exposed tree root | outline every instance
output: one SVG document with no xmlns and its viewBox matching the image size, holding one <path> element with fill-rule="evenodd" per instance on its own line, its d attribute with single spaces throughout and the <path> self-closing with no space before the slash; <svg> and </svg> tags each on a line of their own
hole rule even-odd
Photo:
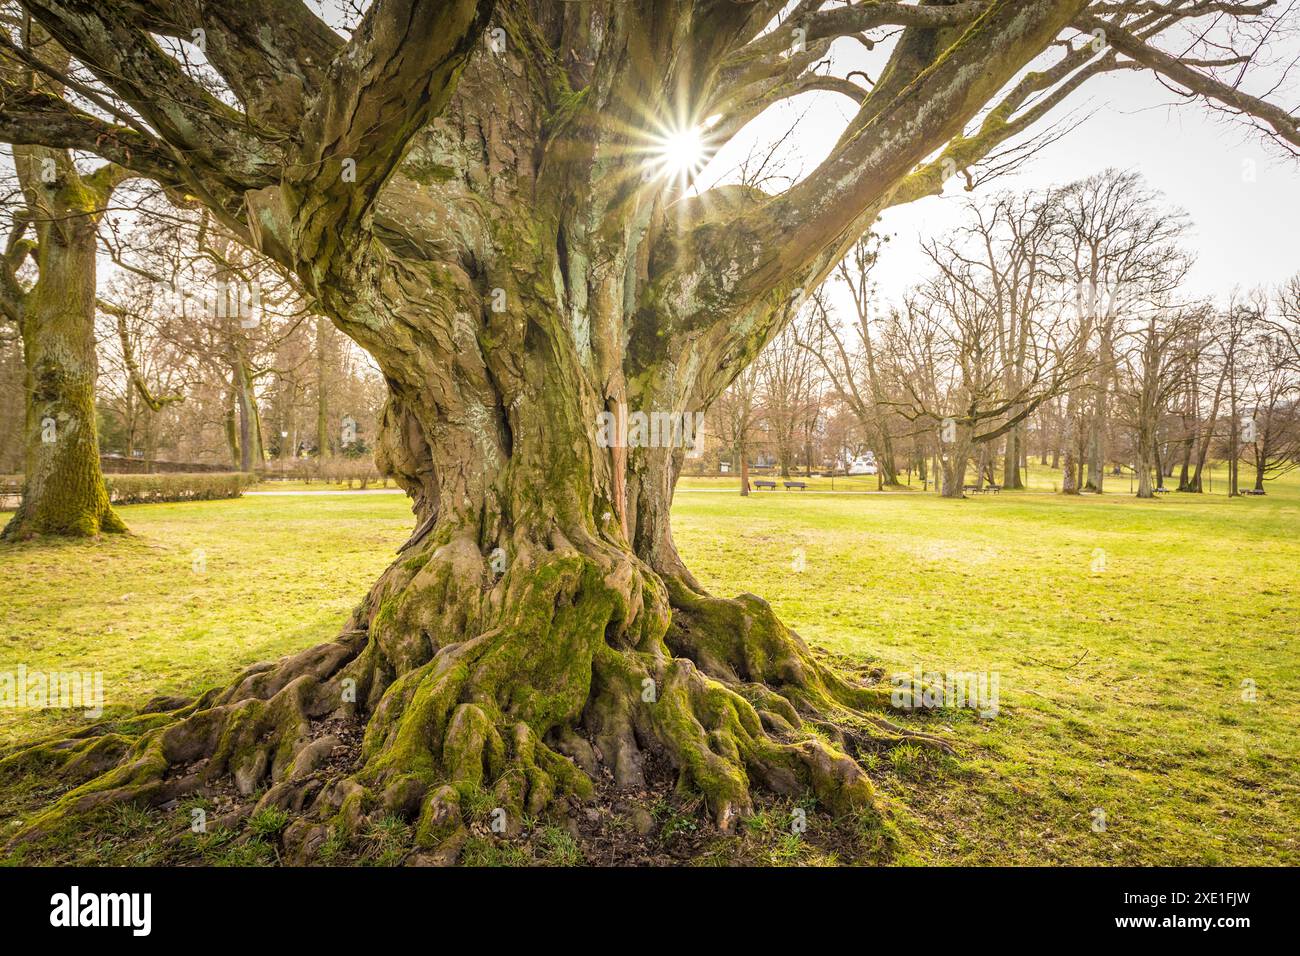
<svg viewBox="0 0 1300 956">
<path fill-rule="evenodd" d="M 909 741 L 947 749 L 942 740 L 898 728 L 877 715 L 889 704 L 885 688 L 854 683 L 820 660 L 754 596 L 714 599 L 684 581 L 660 578 L 621 550 L 585 542 L 581 550 L 557 535 L 544 546 L 520 544 L 510 570 L 500 578 L 470 541 L 447 535 L 427 542 L 389 569 L 339 638 L 271 664 L 252 667 L 228 686 L 191 702 L 159 701 L 124 724 L 98 726 L 70 739 L 43 742 L 0 758 L 0 773 L 54 774 L 74 788 L 22 827 L 15 841 L 38 839 L 66 820 L 112 802 L 163 803 L 231 781 L 240 794 L 298 815 L 284 837 L 297 859 L 309 860 L 331 836 L 351 837 L 376 813 L 396 814 L 415 823 L 417 845 L 452 859 L 466 838 L 466 804 L 489 797 L 501 832 L 517 833 L 526 819 L 563 800 L 589 801 L 595 780 L 611 778 L 617 787 L 644 788 L 647 755 L 665 758 L 677 771 L 679 790 L 702 795 L 717 825 L 725 831 L 751 810 L 756 787 L 783 796 L 810 794 L 833 813 L 874 805 L 873 787 L 855 755 Z M 365 729 L 359 755 L 345 772 L 328 765 L 340 720 Z"/>
</svg>

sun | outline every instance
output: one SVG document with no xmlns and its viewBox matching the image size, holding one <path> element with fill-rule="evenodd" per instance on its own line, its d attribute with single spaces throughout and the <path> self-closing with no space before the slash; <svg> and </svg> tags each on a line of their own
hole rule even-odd
<svg viewBox="0 0 1300 956">
<path fill-rule="evenodd" d="M 702 130 L 698 125 L 670 132 L 657 144 L 655 152 L 659 163 L 666 174 L 686 178 L 692 177 L 702 169 L 705 163 L 706 153 Z"/>
<path fill-rule="evenodd" d="M 711 118 L 700 123 L 684 122 L 660 126 L 650 137 L 647 151 L 646 166 L 654 175 L 667 179 L 676 179 L 683 188 L 687 188 L 705 168 L 716 148 L 710 141 L 708 131 L 717 119 Z"/>
</svg>

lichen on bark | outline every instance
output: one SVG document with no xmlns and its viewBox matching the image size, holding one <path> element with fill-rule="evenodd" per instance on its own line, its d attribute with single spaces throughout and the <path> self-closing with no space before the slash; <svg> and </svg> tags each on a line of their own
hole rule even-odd
<svg viewBox="0 0 1300 956">
<path fill-rule="evenodd" d="M 816 654 L 756 596 L 713 597 L 690 575 L 673 542 L 669 509 L 686 449 L 602 447 L 597 416 L 620 409 L 696 414 L 708 406 L 779 330 L 915 167 L 955 134 L 1082 7 L 1082 0 L 995 1 L 962 39 L 896 68 L 897 96 L 865 114 L 816 175 L 776 198 L 735 186 L 688 198 L 653 171 L 656 130 L 676 120 L 684 90 L 702 122 L 733 58 L 771 17 L 760 4 L 496 4 L 504 49 L 481 43 L 489 5 L 393 0 L 394 7 L 346 44 L 308 106 L 275 181 L 261 150 L 242 155 L 240 168 L 197 150 L 188 161 L 220 171 L 204 179 L 227 222 L 296 276 L 325 315 L 374 355 L 390 386 L 377 459 L 412 497 L 416 531 L 334 641 L 248 671 L 229 686 L 187 704 L 160 703 L 125 732 L 106 727 L 4 756 L 0 770 L 60 767 L 73 787 L 18 837 L 25 840 L 108 800 L 159 803 L 232 779 L 239 792 L 297 815 L 285 838 L 302 858 L 384 812 L 411 819 L 421 844 L 453 850 L 463 838 L 469 804 L 488 793 L 511 828 L 566 799 L 587 800 L 602 786 L 641 788 L 655 760 L 673 768 L 678 788 L 700 795 L 723 829 L 751 810 L 757 793 L 809 794 L 833 812 L 874 807 L 877 798 L 857 754 L 906 742 L 946 746 L 888 723 L 878 676 L 848 677 Z M 40 0 L 40 18 L 112 73 L 138 83 L 172 75 L 155 58 L 120 56 L 112 42 L 117 25 Z M 164 131 L 170 118 L 138 91 L 131 104 Z M 424 31 L 420 45 L 404 45 L 398 22 Z M 356 159 L 354 182 L 339 176 L 345 158 Z"/>
<path fill-rule="evenodd" d="M 118 170 L 104 166 L 94 175 L 82 176 L 67 152 L 36 147 L 15 147 L 14 156 L 35 240 L 31 251 L 39 273 L 30 290 L 18 290 L 13 304 L 23 343 L 26 400 L 24 480 L 21 504 L 1 534 L 12 541 L 39 535 L 85 536 L 125 531 L 125 526 L 112 509 L 100 468 L 95 399 L 97 364 L 95 345 L 97 222 L 118 179 Z"/>
</svg>

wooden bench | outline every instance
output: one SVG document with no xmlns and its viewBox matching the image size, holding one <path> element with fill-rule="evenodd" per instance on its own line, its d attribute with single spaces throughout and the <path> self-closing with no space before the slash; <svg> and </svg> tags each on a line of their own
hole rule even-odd
<svg viewBox="0 0 1300 956">
<path fill-rule="evenodd" d="M 991 484 L 980 486 L 972 484 L 963 485 L 963 492 L 982 493 L 991 493 L 996 494 L 1000 493 L 1001 485 Z"/>
<path fill-rule="evenodd" d="M 807 486 L 807 483 L 802 481 L 784 481 L 783 483 L 786 490 L 795 489 L 806 490 Z"/>
<path fill-rule="evenodd" d="M 1241 490 L 1240 494 L 1244 495 L 1261 496 L 1265 495 L 1266 491 L 1259 489 L 1255 489 L 1247 489 Z"/>
<path fill-rule="evenodd" d="M 757 479 L 753 481 L 754 488 L 759 489 L 768 488 L 772 490 L 775 490 L 777 486 L 777 482 L 770 480 Z"/>
</svg>

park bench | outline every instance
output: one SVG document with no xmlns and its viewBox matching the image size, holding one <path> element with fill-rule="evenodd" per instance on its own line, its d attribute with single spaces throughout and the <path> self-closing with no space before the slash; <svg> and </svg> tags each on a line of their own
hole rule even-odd
<svg viewBox="0 0 1300 956">
<path fill-rule="evenodd" d="M 1261 489 L 1251 489 L 1245 489 L 1241 491 L 1241 495 L 1263 496 L 1267 493 Z"/>
<path fill-rule="evenodd" d="M 0 477 L 0 506 L 4 505 L 9 499 L 16 499 L 20 497 L 22 492 L 22 481 L 20 478 L 4 476 L 6 477 Z"/>
<path fill-rule="evenodd" d="M 758 479 L 753 482 L 755 489 L 768 488 L 772 490 L 775 490 L 777 486 L 776 482 L 772 480 L 766 480 Z"/>
<path fill-rule="evenodd" d="M 783 481 L 784 487 L 788 490 L 793 489 L 806 490 L 807 483 L 802 481 Z"/>
<path fill-rule="evenodd" d="M 1154 489 L 1154 493 L 1170 493 L 1171 489 L 1164 487 L 1159 487 Z"/>
<path fill-rule="evenodd" d="M 972 484 L 963 485 L 963 492 L 980 493 L 991 493 L 996 494 L 1000 493 L 1001 485 L 989 484 L 983 486 L 979 486 Z"/>
</svg>

